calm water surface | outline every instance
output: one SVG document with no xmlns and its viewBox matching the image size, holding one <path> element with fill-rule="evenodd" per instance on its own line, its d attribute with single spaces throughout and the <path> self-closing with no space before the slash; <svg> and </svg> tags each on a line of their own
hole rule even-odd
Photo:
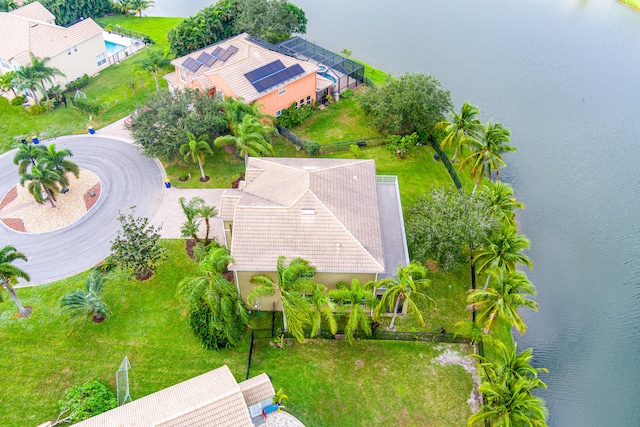
<svg viewBox="0 0 640 427">
<path fill-rule="evenodd" d="M 393 2 L 378 0 L 293 0 L 306 11 L 309 22 L 306 38 L 338 53 L 343 47 L 353 50 L 353 56 L 392 73 L 417 72 L 434 74 L 451 93 L 458 108 L 465 99 L 481 107 L 484 121 L 493 118 L 509 127 L 518 153 L 506 157 L 505 179 L 515 187 L 518 198 L 528 206 L 519 217 L 521 229 L 532 241 L 533 270 L 528 275 L 538 288 L 539 313 L 524 313 L 529 330 L 524 337 L 517 337 L 521 349 L 532 345 L 536 351 L 535 363 L 551 370 L 544 378 L 550 389 L 541 394 L 548 402 L 551 426 L 640 426 L 640 334 L 638 326 L 640 319 L 640 153 L 638 102 L 640 98 L 640 13 L 613 0 L 483 0 L 400 0 Z M 158 0 L 150 15 L 190 16 L 210 1 L 178 2 Z"/>
</svg>

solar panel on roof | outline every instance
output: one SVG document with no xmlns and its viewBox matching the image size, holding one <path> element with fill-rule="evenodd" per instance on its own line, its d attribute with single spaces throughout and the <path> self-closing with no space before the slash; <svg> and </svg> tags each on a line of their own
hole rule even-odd
<svg viewBox="0 0 640 427">
<path fill-rule="evenodd" d="M 237 53 L 239 49 L 233 45 L 230 45 L 227 49 L 227 51 L 233 54 Z"/>
<path fill-rule="evenodd" d="M 203 52 L 195 59 L 199 62 L 208 67 L 211 67 L 216 60 L 214 57 L 205 52 Z"/>
<path fill-rule="evenodd" d="M 217 59 L 220 59 L 220 55 L 224 52 L 224 49 L 218 46 L 214 50 L 210 55 Z"/>
<path fill-rule="evenodd" d="M 292 78 L 296 76 L 304 73 L 304 69 L 298 64 L 293 65 L 256 81 L 252 82 L 252 84 L 257 91 L 260 92 L 264 91 L 272 87 Z"/>
<path fill-rule="evenodd" d="M 190 57 L 189 56 L 182 64 L 182 66 L 192 72 L 196 72 L 202 65 L 201 63 Z"/>
<path fill-rule="evenodd" d="M 265 65 L 243 75 L 253 84 L 256 81 L 282 70 L 286 68 L 280 60 L 275 61 Z"/>
</svg>

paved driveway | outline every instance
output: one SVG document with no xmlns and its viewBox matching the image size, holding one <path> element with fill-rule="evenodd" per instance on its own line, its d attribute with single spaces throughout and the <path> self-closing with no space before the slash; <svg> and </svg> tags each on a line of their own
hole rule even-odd
<svg viewBox="0 0 640 427">
<path fill-rule="evenodd" d="M 70 148 L 74 155 L 71 159 L 81 167 L 92 171 L 100 177 L 102 185 L 101 196 L 95 207 L 73 225 L 61 230 L 40 234 L 23 234 L 0 225 L 0 246 L 11 244 L 28 257 L 27 264 L 17 260 L 16 265 L 29 273 L 31 277 L 31 285 L 46 283 L 64 278 L 87 270 L 106 257 L 110 250 L 110 242 L 115 236 L 119 228 L 117 218 L 119 210 L 128 211 L 129 206 L 136 205 L 136 216 L 154 217 L 162 202 L 164 185 L 164 171 L 156 160 L 142 156 L 139 150 L 130 144 L 119 140 L 93 135 L 61 137 L 46 141 L 47 145 L 55 141 L 57 148 Z M 0 198 L 18 182 L 17 168 L 12 161 L 14 150 L 0 156 Z"/>
</svg>

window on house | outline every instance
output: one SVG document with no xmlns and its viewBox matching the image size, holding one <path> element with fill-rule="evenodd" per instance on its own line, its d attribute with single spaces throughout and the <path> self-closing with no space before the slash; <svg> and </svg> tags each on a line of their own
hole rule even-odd
<svg viewBox="0 0 640 427">
<path fill-rule="evenodd" d="M 302 99 L 299 101 L 299 105 L 302 106 L 304 105 L 304 99 Z"/>
<path fill-rule="evenodd" d="M 311 98 L 312 100 L 311 96 L 307 96 L 306 100 L 306 104 L 309 105 L 311 104 Z"/>
<path fill-rule="evenodd" d="M 221 100 L 224 100 L 224 92 L 222 90 L 216 89 L 216 97 Z"/>
<path fill-rule="evenodd" d="M 276 117 L 280 117 L 284 111 L 284 109 L 280 110 L 279 109 L 276 113 Z"/>
<path fill-rule="evenodd" d="M 279 88 L 278 93 L 279 96 L 281 96 L 285 94 L 286 94 L 286 86 L 282 86 L 284 87 Z"/>
<path fill-rule="evenodd" d="M 101 54 L 96 57 L 97 65 L 100 66 L 106 63 L 106 59 L 105 54 Z"/>
<path fill-rule="evenodd" d="M 0 64 L 1 64 L 3 68 L 11 70 L 12 68 L 10 64 L 3 58 L 0 58 Z"/>
<path fill-rule="evenodd" d="M 179 74 L 180 80 L 186 82 L 186 78 L 185 71 L 181 68 L 179 68 Z"/>
</svg>

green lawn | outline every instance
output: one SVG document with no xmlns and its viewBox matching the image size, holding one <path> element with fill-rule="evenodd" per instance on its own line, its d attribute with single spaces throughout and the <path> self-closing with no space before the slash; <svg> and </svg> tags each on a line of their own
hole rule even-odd
<svg viewBox="0 0 640 427">
<path fill-rule="evenodd" d="M 252 365 L 252 374 L 264 371 L 270 375 L 276 390 L 281 387 L 290 398 L 286 405 L 288 410 L 309 427 L 334 426 L 463 426 L 471 413 L 467 403 L 472 387 L 471 377 L 460 366 L 452 365 L 440 366 L 432 360 L 447 349 L 465 352 L 459 345 L 436 345 L 431 343 L 376 341 L 357 341 L 350 345 L 344 341 L 311 339 L 302 344 L 293 342 L 282 350 L 269 345 L 269 340 L 261 339 L 256 341 Z"/>
<path fill-rule="evenodd" d="M 118 25 L 123 28 L 139 32 L 149 36 L 153 40 L 154 44 L 164 50 L 169 48 L 167 37 L 168 30 L 177 26 L 184 18 L 156 17 L 145 17 L 117 15 L 105 16 L 96 20 L 101 26 L 111 25 L 115 27 Z"/>
<path fill-rule="evenodd" d="M 365 66 L 365 76 L 369 78 L 375 85 L 379 86 L 384 83 L 387 79 L 392 77 L 391 75 L 364 62 L 353 58 L 349 58 L 352 60 Z"/>
<path fill-rule="evenodd" d="M 304 123 L 291 129 L 291 131 L 302 139 L 316 141 L 322 144 L 326 144 L 334 142 L 353 140 L 371 137 L 379 136 L 378 132 L 368 124 L 361 109 L 357 103 L 354 97 L 330 104 L 323 110 L 315 111 L 311 117 L 307 119 Z"/>
</svg>

